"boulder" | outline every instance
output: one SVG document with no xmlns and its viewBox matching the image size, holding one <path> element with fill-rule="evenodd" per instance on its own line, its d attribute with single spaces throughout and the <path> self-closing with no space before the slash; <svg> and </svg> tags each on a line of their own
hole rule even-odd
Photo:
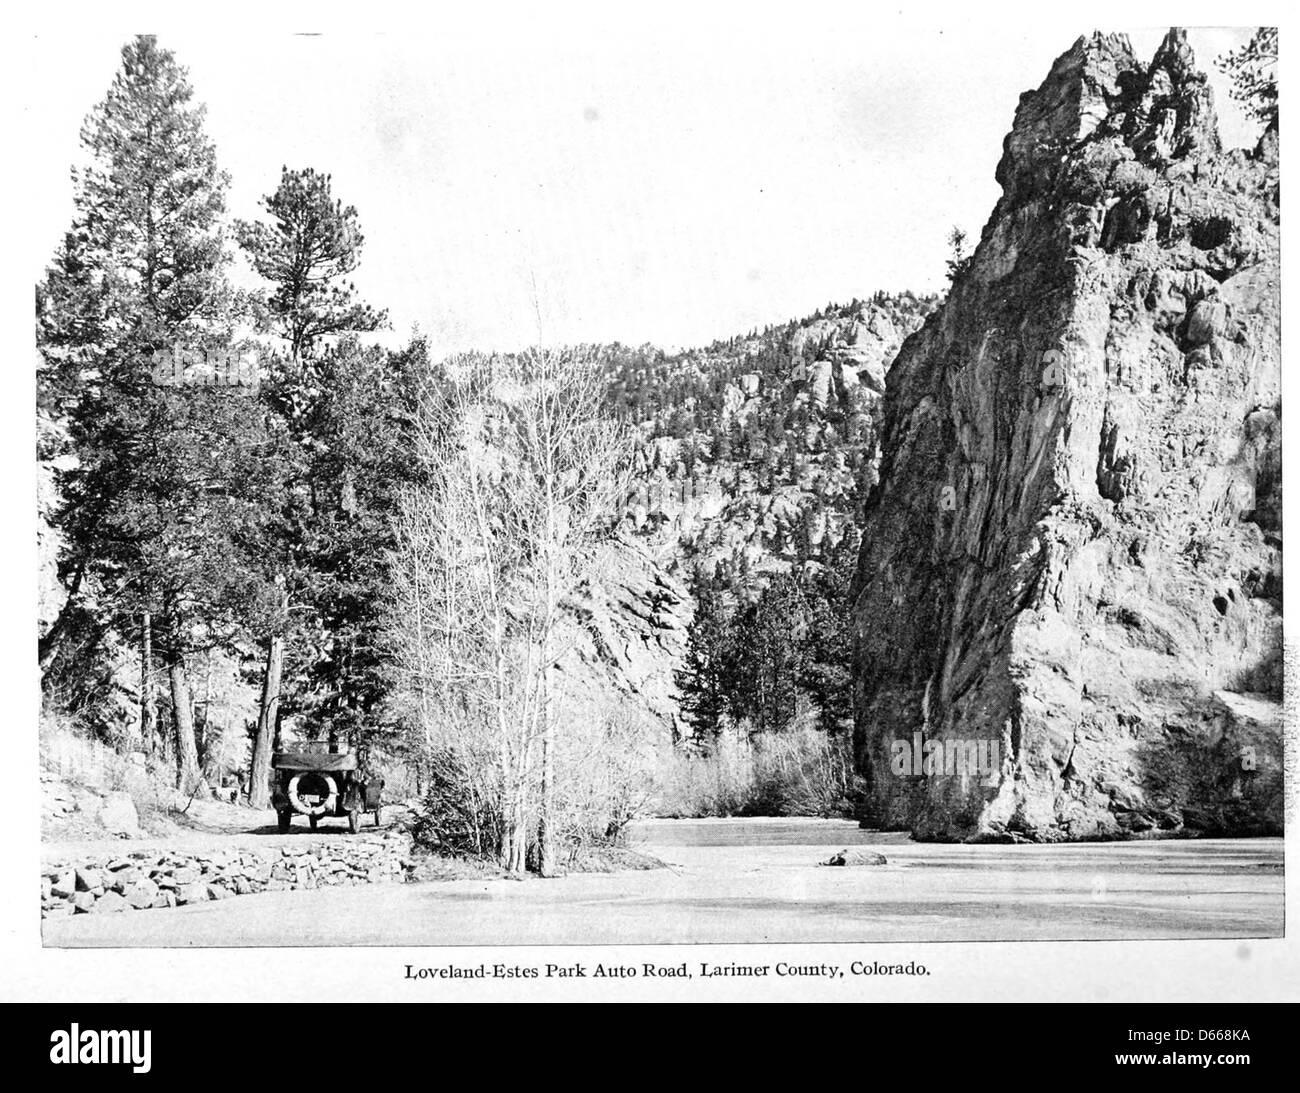
<svg viewBox="0 0 1300 1093">
<path fill-rule="evenodd" d="M 246 866 L 245 871 L 245 875 L 252 881 L 263 884 L 271 879 L 272 867 L 269 863 L 263 861 L 259 861 L 254 864 Z"/>
<path fill-rule="evenodd" d="M 125 890 L 123 894 L 128 903 L 135 909 L 144 909 L 152 906 L 159 893 L 158 886 L 148 879 L 138 879 Z"/>
<path fill-rule="evenodd" d="M 880 853 L 858 847 L 843 849 L 832 856 L 822 864 L 829 866 L 847 867 L 852 866 L 879 866 L 887 864 L 887 858 Z"/>
<path fill-rule="evenodd" d="M 176 902 L 181 905 L 206 902 L 210 898 L 208 885 L 198 881 L 181 886 L 176 892 Z"/>
<path fill-rule="evenodd" d="M 121 895 L 112 891 L 107 891 L 97 899 L 91 909 L 92 913 L 114 913 L 132 910 L 131 904 Z"/>
<path fill-rule="evenodd" d="M 109 833 L 129 837 L 134 837 L 140 834 L 138 814 L 131 796 L 124 791 L 115 791 L 106 795 L 99 809 L 99 822 Z"/>
</svg>

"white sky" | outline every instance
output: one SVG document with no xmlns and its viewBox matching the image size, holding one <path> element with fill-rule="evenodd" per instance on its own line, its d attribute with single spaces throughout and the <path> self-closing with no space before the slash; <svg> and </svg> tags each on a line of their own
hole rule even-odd
<svg viewBox="0 0 1300 1093">
<path fill-rule="evenodd" d="M 1020 93 L 1038 86 L 1056 56 L 1092 29 L 1127 30 L 1140 58 L 1149 59 L 1165 29 L 1054 22 L 1011 28 L 988 20 L 932 29 L 886 19 L 860 4 L 821 8 L 679 9 L 615 21 L 562 8 L 560 15 L 427 21 L 418 32 L 384 35 L 353 30 L 314 37 L 226 32 L 220 24 L 158 34 L 189 71 L 223 167 L 232 175 L 231 214 L 254 217 L 259 196 L 275 187 L 282 164 L 332 172 L 336 196 L 358 207 L 367 245 L 356 282 L 370 302 L 389 309 L 397 341 L 419 324 L 436 351 L 517 348 L 541 340 L 694 345 L 879 290 L 941 288 L 948 230 L 955 223 L 977 236 L 999 192 L 992 175 Z M 109 87 L 127 33 L 120 30 L 29 36 L 27 62 L 55 79 L 28 81 L 27 119 L 38 136 L 24 151 L 23 169 L 40 184 L 30 206 L 30 278 L 36 279 L 72 215 L 67 167 L 79 156 L 79 122 Z M 1211 58 L 1247 39 L 1249 30 L 1192 30 L 1198 60 L 1213 80 L 1226 141 L 1254 140 Z"/>
</svg>

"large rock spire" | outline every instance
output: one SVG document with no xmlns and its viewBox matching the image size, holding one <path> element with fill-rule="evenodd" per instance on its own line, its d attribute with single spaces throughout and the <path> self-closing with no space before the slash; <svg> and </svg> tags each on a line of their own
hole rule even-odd
<svg viewBox="0 0 1300 1093">
<path fill-rule="evenodd" d="M 868 786 L 863 821 L 935 838 L 1087 839 L 1147 832 L 1274 832 L 1281 825 L 1280 659 L 1281 579 L 1277 165 L 1273 154 L 1221 151 L 1211 91 L 1181 30 L 1172 30 L 1149 65 L 1140 65 L 1123 35 L 1084 37 L 1057 60 L 1040 89 L 1022 96 L 997 174 L 1003 190 L 970 264 L 942 309 L 905 343 L 888 376 L 880 479 L 868 507 L 856 602 L 856 754 Z M 902 764 L 903 742 L 946 759 L 948 767 Z M 979 754 L 989 757 L 976 772 L 959 767 Z"/>
</svg>

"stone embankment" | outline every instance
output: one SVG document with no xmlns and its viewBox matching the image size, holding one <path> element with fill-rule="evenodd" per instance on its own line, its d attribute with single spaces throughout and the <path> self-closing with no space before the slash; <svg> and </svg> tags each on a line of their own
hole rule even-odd
<svg viewBox="0 0 1300 1093">
<path fill-rule="evenodd" d="M 363 835 L 325 839 L 304 838 L 261 848 L 242 846 L 220 849 L 172 850 L 146 849 L 125 850 L 115 855 L 85 856 L 69 861 L 51 861 L 41 866 L 41 918 L 82 913 L 96 914 L 170 908 L 262 892 L 367 884 L 402 883 L 412 875 L 415 866 L 410 836 L 401 830 L 386 830 Z"/>
</svg>

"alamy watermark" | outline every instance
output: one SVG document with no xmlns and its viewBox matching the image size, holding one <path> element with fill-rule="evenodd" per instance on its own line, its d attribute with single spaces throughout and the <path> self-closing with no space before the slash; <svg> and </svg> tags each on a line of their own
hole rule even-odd
<svg viewBox="0 0 1300 1093">
<path fill-rule="evenodd" d="M 933 739 L 925 740 L 922 733 L 916 732 L 911 739 L 892 739 L 889 743 L 889 764 L 891 772 L 900 777 L 927 776 L 981 776 L 987 785 L 996 784 L 1001 771 L 1001 754 L 1000 741 L 996 739 Z"/>
<path fill-rule="evenodd" d="M 910 739 L 891 739 L 888 745 L 890 771 L 898 777 L 980 776 L 986 785 L 996 785 L 1001 771 L 1001 747 L 998 739 L 927 739 L 918 731 Z M 1238 756 L 1242 771 L 1253 772 L 1260 766 L 1255 746 L 1247 745 L 1239 749 Z"/>
<path fill-rule="evenodd" d="M 152 383 L 161 387 L 212 388 L 231 388 L 241 393 L 256 390 L 260 380 L 257 362 L 252 352 L 229 349 L 205 350 L 189 347 L 178 346 L 155 351 L 147 360 Z"/>
<path fill-rule="evenodd" d="M 151 1030 L 105 1030 L 83 1029 L 74 1022 L 69 1029 L 58 1029 L 50 1034 L 50 1062 L 54 1064 L 74 1064 L 129 1065 L 134 1073 L 145 1074 L 151 1070 Z"/>
</svg>

